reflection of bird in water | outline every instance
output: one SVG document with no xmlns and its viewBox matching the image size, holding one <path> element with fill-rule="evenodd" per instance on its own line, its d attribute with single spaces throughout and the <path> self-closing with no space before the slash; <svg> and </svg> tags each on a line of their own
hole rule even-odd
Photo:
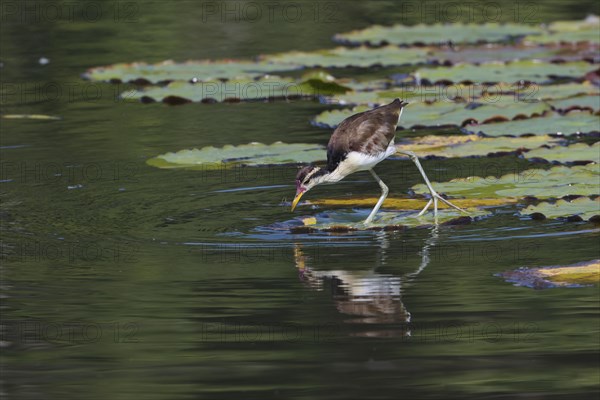
<svg viewBox="0 0 600 400">
<path fill-rule="evenodd" d="M 388 188 L 385 184 L 373 170 L 376 165 L 390 156 L 398 152 L 409 156 L 420 172 L 430 192 L 431 198 L 423 209 L 418 215 L 422 215 L 433 203 L 434 209 L 434 215 L 437 222 L 438 200 L 458 210 L 466 212 L 442 197 L 434 190 L 419 161 L 418 157 L 414 153 L 397 149 L 394 144 L 396 128 L 404 108 L 408 103 L 396 99 L 391 103 L 371 110 L 356 114 L 342 121 L 333 133 L 327 147 L 327 165 L 323 168 L 315 166 L 308 166 L 300 170 L 296 178 L 297 191 L 292 204 L 292 212 L 304 194 L 317 184 L 338 182 L 347 176 L 358 171 L 369 171 L 382 190 L 382 195 L 365 221 L 366 225 L 371 223 L 388 194 Z"/>
<path fill-rule="evenodd" d="M 340 313 L 354 317 L 347 322 L 362 324 L 406 324 L 411 321 L 411 315 L 402 302 L 402 283 L 411 281 L 429 264 L 429 250 L 437 238 L 437 228 L 433 229 L 431 236 L 423 247 L 421 253 L 421 262 L 416 271 L 402 277 L 390 274 L 383 274 L 375 272 L 376 267 L 385 262 L 385 254 L 388 246 L 387 233 L 383 233 L 379 238 L 378 255 L 378 261 L 373 269 L 365 270 L 317 270 L 309 265 L 316 262 L 310 256 L 304 254 L 301 245 L 297 244 L 294 249 L 294 256 L 301 280 L 314 290 L 319 291 L 330 290 L 337 309 Z M 410 331 L 408 325 L 401 325 L 394 328 L 384 329 L 376 331 L 362 332 L 366 336 L 387 336 L 410 335 Z"/>
</svg>

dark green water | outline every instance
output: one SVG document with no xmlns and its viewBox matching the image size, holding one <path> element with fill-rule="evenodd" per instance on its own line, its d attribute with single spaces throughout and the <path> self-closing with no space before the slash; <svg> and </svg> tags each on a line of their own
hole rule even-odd
<svg viewBox="0 0 600 400">
<path fill-rule="evenodd" d="M 310 119 L 328 107 L 315 101 L 171 106 L 124 103 L 115 97 L 124 87 L 83 81 L 79 75 L 90 67 L 118 62 L 250 57 L 260 53 L 333 47 L 332 34 L 375 24 L 437 22 L 411 10 L 421 4 L 385 1 L 298 3 L 306 17 L 293 23 L 276 12 L 253 23 L 207 15 L 203 3 L 222 8 L 222 3 L 179 1 L 165 2 L 82 2 L 58 22 L 48 7 L 22 11 L 20 2 L 2 2 L 1 54 L 2 114 L 55 114 L 61 121 L 1 120 L 2 200 L 2 350 L 0 392 L 8 398 L 223 399 L 312 398 L 599 398 L 599 288 L 536 291 L 512 286 L 493 274 L 521 266 L 538 266 L 577 262 L 598 257 L 598 232 L 592 224 L 521 220 L 512 206 L 497 209 L 493 217 L 470 225 L 391 232 L 291 235 L 288 228 L 302 217 L 328 211 L 302 207 L 295 215 L 288 212 L 296 167 L 203 171 L 161 170 L 145 165 L 148 158 L 170 151 L 203 146 L 273 141 L 326 143 L 331 132 L 310 126 Z M 501 174 L 538 166 L 512 157 L 422 162 L 434 181 L 460 176 Z M 581 18 L 598 9 L 592 2 L 531 2 L 526 23 Z M 393 194 L 403 195 L 420 177 L 409 161 L 389 160 L 377 168 Z M 313 198 L 378 193 L 368 175 L 358 174 L 339 184 L 310 192 Z M 501 4 L 502 21 L 515 21 L 515 3 Z M 27 2 L 31 8 L 45 4 L 66 7 L 59 2 Z M 48 66 L 37 63 L 40 56 L 50 59 Z"/>
</svg>

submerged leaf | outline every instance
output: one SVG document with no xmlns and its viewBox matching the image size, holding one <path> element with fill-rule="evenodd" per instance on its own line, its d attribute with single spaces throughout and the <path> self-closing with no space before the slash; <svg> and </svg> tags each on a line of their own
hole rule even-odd
<svg viewBox="0 0 600 400">
<path fill-rule="evenodd" d="M 360 198 L 338 199 L 320 199 L 310 200 L 309 203 L 321 206 L 371 207 L 377 203 L 378 198 Z M 399 198 L 393 198 L 387 197 L 382 206 L 385 208 L 389 208 L 401 210 L 422 210 L 428 201 L 423 199 Z M 464 209 L 476 207 L 489 206 L 499 206 L 513 203 L 517 200 L 509 198 L 496 198 L 494 199 L 457 199 L 452 201 L 455 205 Z M 439 202 L 438 207 L 441 209 L 449 208 L 445 203 Z"/>
<path fill-rule="evenodd" d="M 600 282 L 600 260 L 593 260 L 564 266 L 556 266 L 533 268 L 520 268 L 516 270 L 503 272 L 497 275 L 518 286 L 523 286 L 538 289 L 543 289 L 561 287 L 579 287 L 592 284 L 598 285 Z"/>
<path fill-rule="evenodd" d="M 420 24 L 412 26 L 396 25 L 387 27 L 376 25 L 368 28 L 335 35 L 334 40 L 342 43 L 379 45 L 388 43 L 397 45 L 412 44 L 438 44 L 450 41 L 458 43 L 497 42 L 506 41 L 519 36 L 541 33 L 541 28 L 518 24 L 499 24 L 495 23 L 477 24 L 457 24 L 438 24 L 430 25 Z"/>
<path fill-rule="evenodd" d="M 548 161 L 564 163 L 573 162 L 582 162 L 586 161 L 593 162 L 600 165 L 600 142 L 596 142 L 592 146 L 584 143 L 578 143 L 567 146 L 559 146 L 548 148 L 542 148 L 536 149 L 524 154 L 524 157 L 529 159 L 538 158 L 544 159 Z"/>
<path fill-rule="evenodd" d="M 380 211 L 371 224 L 365 225 L 364 222 L 372 205 L 371 203 L 365 210 L 351 212 L 343 211 L 334 211 L 323 214 L 318 214 L 310 219 L 306 218 L 302 219 L 309 231 L 320 231 L 340 233 L 363 230 L 397 230 L 408 228 L 427 226 L 433 225 L 435 222 L 432 211 L 421 216 L 417 216 L 419 211 L 415 210 L 394 212 L 386 211 Z M 460 224 L 469 223 L 475 218 L 491 215 L 490 211 L 477 208 L 468 208 L 469 216 L 454 209 L 445 209 L 438 210 L 438 223 L 443 224 Z M 292 229 L 292 232 L 305 230 Z"/>
<path fill-rule="evenodd" d="M 182 150 L 175 153 L 171 152 L 147 160 L 147 164 L 161 168 L 194 168 L 206 170 L 224 168 L 235 165 L 259 166 L 264 165 L 306 163 L 322 160 L 327 157 L 323 146 L 311 144 L 288 144 L 280 142 L 276 142 L 270 145 L 255 143 L 237 146 L 227 145 L 221 148 L 207 147 L 200 149 Z"/>
<path fill-rule="evenodd" d="M 534 205 L 530 205 L 520 212 L 524 215 L 541 214 L 548 218 L 570 217 L 575 216 L 579 217 L 582 220 L 587 221 L 594 217 L 600 216 L 600 197 L 593 200 L 587 197 L 581 197 L 570 201 L 564 200 L 559 200 L 554 203 L 544 202 Z"/>
<path fill-rule="evenodd" d="M 464 131 L 472 133 L 479 133 L 493 137 L 510 135 L 511 136 L 519 136 L 525 134 L 543 135 L 550 134 L 558 134 L 567 135 L 583 133 L 600 132 L 600 116 L 585 112 L 572 112 L 564 116 L 554 113 L 550 115 L 541 117 L 521 120 L 508 121 L 478 125 L 470 125 L 463 128 Z"/>
<path fill-rule="evenodd" d="M 425 79 L 431 82 L 471 82 L 478 83 L 501 82 L 510 83 L 523 81 L 534 82 L 538 84 L 545 83 L 557 78 L 579 78 L 598 67 L 585 61 L 555 64 L 538 61 L 525 60 L 506 63 L 491 62 L 479 65 L 461 64 L 449 67 L 429 68 L 420 68 L 414 74 L 421 79 Z"/>
</svg>

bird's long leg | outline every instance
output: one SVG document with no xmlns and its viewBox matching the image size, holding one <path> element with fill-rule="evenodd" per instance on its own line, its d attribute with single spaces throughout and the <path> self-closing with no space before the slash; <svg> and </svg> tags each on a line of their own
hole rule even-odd
<svg viewBox="0 0 600 400">
<path fill-rule="evenodd" d="M 374 178 L 380 186 L 382 191 L 382 194 L 375 206 L 365 221 L 365 225 L 371 223 L 374 217 L 380 208 L 383 203 L 389 192 L 388 188 L 385 184 L 371 168 L 370 172 Z"/>
<path fill-rule="evenodd" d="M 418 215 L 419 216 L 423 215 L 427 210 L 433 201 L 434 207 L 434 215 L 437 219 L 437 212 L 438 200 L 440 200 L 449 206 L 454 208 L 460 211 L 468 214 L 468 212 L 453 204 L 438 194 L 433 188 L 429 180 L 422 167 L 416 154 L 410 151 L 401 150 L 397 150 L 397 152 L 403 154 L 408 155 L 410 159 L 414 162 L 421 174 L 429 190 L 432 197 L 423 209 Z"/>
</svg>

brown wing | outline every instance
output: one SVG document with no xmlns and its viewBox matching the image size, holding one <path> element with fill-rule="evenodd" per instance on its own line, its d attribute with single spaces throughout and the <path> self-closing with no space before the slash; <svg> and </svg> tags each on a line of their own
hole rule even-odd
<svg viewBox="0 0 600 400">
<path fill-rule="evenodd" d="M 397 99 L 392 102 L 392 103 L 361 113 L 352 116 L 343 121 L 334 131 L 327 147 L 328 161 L 328 169 L 331 171 L 336 168 L 339 163 L 344 160 L 347 154 L 352 151 L 355 151 L 367 154 L 378 154 L 385 151 L 390 143 L 394 138 L 397 124 L 401 109 L 408 103 L 404 103 Z"/>
</svg>

